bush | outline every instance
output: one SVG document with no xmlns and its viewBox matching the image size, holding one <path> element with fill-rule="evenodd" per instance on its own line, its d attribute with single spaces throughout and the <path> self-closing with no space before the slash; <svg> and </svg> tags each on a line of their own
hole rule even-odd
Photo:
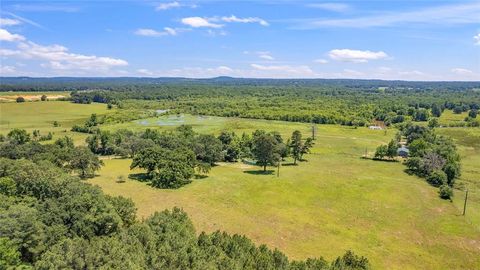
<svg viewBox="0 0 480 270">
<path fill-rule="evenodd" d="M 447 184 L 447 176 L 443 171 L 439 170 L 434 170 L 427 178 L 427 182 L 434 186 L 440 186 L 446 184 Z"/>
<path fill-rule="evenodd" d="M 19 103 L 25 102 L 25 98 L 20 96 L 21 97 L 17 97 L 16 102 Z"/>
<path fill-rule="evenodd" d="M 453 198 L 453 191 L 451 187 L 445 184 L 443 185 L 441 185 L 439 189 L 439 196 L 443 199 L 451 199 L 452 196 Z"/>
</svg>

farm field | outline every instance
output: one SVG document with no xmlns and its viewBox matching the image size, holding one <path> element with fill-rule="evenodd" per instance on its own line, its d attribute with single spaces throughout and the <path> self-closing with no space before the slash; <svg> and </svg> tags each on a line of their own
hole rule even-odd
<svg viewBox="0 0 480 270">
<path fill-rule="evenodd" d="M 17 97 L 22 97 L 27 101 L 40 101 L 42 95 L 46 95 L 48 100 L 55 100 L 61 98 L 69 97 L 70 96 L 70 92 L 61 92 L 57 91 L 49 92 L 28 92 L 16 91 L 14 92 L 4 92 L 0 93 L 0 102 L 15 102 Z"/>
<path fill-rule="evenodd" d="M 295 259 L 302 259 L 320 254 L 330 259 L 349 248 L 368 257 L 375 269 L 473 269 L 480 265 L 480 232 L 476 215 L 461 216 L 461 192 L 457 192 L 453 203 L 438 198 L 437 189 L 430 186 L 422 179 L 406 174 L 401 162 L 381 162 L 360 159 L 366 148 L 370 155 L 379 144 L 388 142 L 395 135 L 395 130 L 381 131 L 332 125 L 319 125 L 316 144 L 311 154 L 307 156 L 308 162 L 302 162 L 298 167 L 288 166 L 289 160 L 280 168 L 280 177 L 277 178 L 275 168 L 270 168 L 271 174 L 263 175 L 258 173 L 259 167 L 241 163 L 223 163 L 213 168 L 208 178 L 194 180 L 191 184 L 176 190 L 163 190 L 153 188 L 144 183 L 129 179 L 124 183 L 116 183 L 119 175 L 129 176 L 131 159 L 107 159 L 98 176 L 87 182 L 100 186 L 107 194 L 124 196 L 134 199 L 141 219 L 157 211 L 176 206 L 182 207 L 191 217 L 198 232 L 219 230 L 246 235 L 257 242 L 281 249 L 289 256 Z M 196 131 L 206 133 L 217 133 L 225 129 L 240 132 L 250 132 L 256 129 L 277 130 L 286 138 L 297 128 L 306 136 L 311 131 L 308 124 L 217 117 L 177 116 L 166 116 L 108 126 L 110 130 L 125 128 L 140 130 L 147 127 L 165 129 L 171 129 L 181 124 L 192 124 Z M 473 168 L 478 154 L 465 156 L 465 169 Z M 476 203 L 472 203 L 470 214 L 477 209 Z M 474 171 L 471 177 L 479 173 Z"/>
<path fill-rule="evenodd" d="M 7 134 L 10 130 L 15 128 L 24 129 L 31 133 L 34 130 L 40 130 L 41 134 L 53 133 L 54 139 L 60 137 L 67 135 L 73 137 L 74 141 L 78 144 L 84 143 L 87 134 L 78 133 L 69 131 L 74 124 L 83 124 L 86 119 L 93 113 L 100 114 L 104 114 L 108 112 L 105 104 L 94 103 L 86 105 L 73 103 L 65 101 L 48 101 L 46 102 L 3 103 L 0 103 L 0 134 Z M 57 121 L 60 125 L 59 127 L 53 127 L 53 121 Z"/>
</svg>

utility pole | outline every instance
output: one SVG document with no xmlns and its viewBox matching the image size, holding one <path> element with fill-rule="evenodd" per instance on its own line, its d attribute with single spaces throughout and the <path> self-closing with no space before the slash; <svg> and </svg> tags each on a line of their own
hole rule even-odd
<svg viewBox="0 0 480 270">
<path fill-rule="evenodd" d="M 312 124 L 312 139 L 315 140 L 316 126 L 315 124 Z"/>
<path fill-rule="evenodd" d="M 468 187 L 466 190 L 465 196 L 464 207 L 463 212 L 463 216 L 465 216 L 466 210 L 467 201 L 468 197 Z"/>
</svg>

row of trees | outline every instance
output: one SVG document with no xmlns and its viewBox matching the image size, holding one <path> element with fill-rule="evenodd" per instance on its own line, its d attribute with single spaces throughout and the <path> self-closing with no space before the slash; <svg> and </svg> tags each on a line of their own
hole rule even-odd
<svg viewBox="0 0 480 270">
<path fill-rule="evenodd" d="M 67 173 L 51 161 L 63 160 L 63 151 L 42 152 L 52 158 L 34 158 L 28 161 L 28 154 L 19 159 L 0 158 L 0 269 L 7 269 L 226 269 L 286 269 L 291 270 L 326 269 L 369 269 L 368 259 L 349 252 L 329 263 L 321 257 L 299 261 L 290 261 L 281 251 L 269 249 L 266 245 L 256 246 L 250 239 L 240 235 L 231 235 L 221 232 L 197 234 L 187 214 L 178 208 L 155 213 L 141 222 L 136 219 L 136 207 L 129 198 L 105 196 L 99 188 L 85 183 L 77 177 Z M 21 144 L 11 141 L 8 146 L 18 148 L 24 147 L 37 156 L 43 151 L 32 150 L 40 145 L 34 142 L 25 142 Z M 60 147 L 73 147 L 70 139 L 63 139 L 54 144 Z M 3 156 L 10 147 L 3 147 L 0 152 Z"/>
<path fill-rule="evenodd" d="M 195 133 L 191 126 L 184 125 L 171 132 L 160 132 L 156 130 L 148 129 L 143 132 L 137 133 L 127 130 L 120 130 L 113 132 L 97 130 L 97 132 L 86 139 L 88 147 L 93 153 L 103 155 L 116 155 L 133 158 L 131 168 L 141 168 L 146 170 L 145 176 L 153 186 L 161 188 L 177 188 L 189 183 L 195 172 L 202 174 L 208 173 L 211 167 L 218 161 L 233 162 L 243 159 L 254 159 L 266 172 L 266 167 L 270 165 L 276 166 L 281 160 L 291 156 L 294 164 L 303 159 L 304 154 L 308 153 L 313 145 L 312 138 L 303 139 L 300 131 L 294 131 L 290 139 L 285 142 L 278 132 L 269 132 L 258 130 L 249 135 L 245 133 L 238 137 L 234 132 L 223 131 L 217 136 Z"/>
<path fill-rule="evenodd" d="M 404 162 L 410 172 L 422 177 L 426 178 L 427 182 L 434 186 L 439 187 L 439 193 L 442 198 L 449 199 L 453 194 L 452 188 L 456 180 L 460 175 L 460 156 L 456 150 L 456 146 L 450 138 L 443 136 L 437 135 L 434 128 L 408 124 L 401 127 L 401 135 L 406 138 L 409 151 L 409 158 Z"/>
</svg>

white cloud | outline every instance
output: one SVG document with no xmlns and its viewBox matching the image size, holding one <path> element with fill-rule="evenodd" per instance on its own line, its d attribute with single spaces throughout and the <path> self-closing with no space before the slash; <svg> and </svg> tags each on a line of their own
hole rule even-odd
<svg viewBox="0 0 480 270">
<path fill-rule="evenodd" d="M 229 23 L 233 22 L 240 23 L 258 23 L 263 26 L 269 26 L 269 23 L 263 19 L 256 17 L 251 17 L 241 18 L 234 16 L 236 15 L 232 15 L 228 17 L 221 17 L 221 19 L 220 20 Z M 219 19 L 212 19 L 214 20 L 218 20 Z"/>
<path fill-rule="evenodd" d="M 164 30 L 165 31 L 157 31 L 153 29 L 143 28 L 137 29 L 134 33 L 137 35 L 153 37 L 158 37 L 162 36 L 173 35 L 171 36 L 177 35 L 177 30 L 169 27 L 165 27 Z"/>
<path fill-rule="evenodd" d="M 454 68 L 450 70 L 452 71 L 450 72 L 452 72 L 458 75 L 470 75 L 474 73 L 470 70 L 463 68 Z"/>
<path fill-rule="evenodd" d="M 154 74 L 155 73 L 147 69 L 137 69 L 137 73 L 142 74 L 140 75 L 153 76 Z"/>
<path fill-rule="evenodd" d="M 223 30 L 220 30 L 216 31 L 218 30 L 207 29 L 206 32 L 207 35 L 212 37 L 221 36 L 226 36 L 228 33 L 227 32 Z"/>
<path fill-rule="evenodd" d="M 352 18 L 342 19 L 327 19 L 309 20 L 306 25 L 303 25 L 302 28 L 333 27 L 347 27 L 351 28 L 392 26 L 402 24 L 443 24 L 447 25 L 462 24 L 476 24 L 480 23 L 480 2 L 473 2 L 471 3 L 452 5 L 446 5 L 421 9 L 410 11 L 385 12 L 379 15 Z"/>
<path fill-rule="evenodd" d="M 475 45 L 480 45 L 480 33 L 478 33 L 478 34 L 473 37 L 473 38 L 475 41 Z"/>
<path fill-rule="evenodd" d="M 21 21 L 15 19 L 5 18 L 0 18 L 0 26 L 11 26 L 21 24 Z"/>
<path fill-rule="evenodd" d="M 274 60 L 275 58 L 268 54 L 262 54 L 258 56 L 261 58 L 267 60 Z"/>
<path fill-rule="evenodd" d="M 318 59 L 314 60 L 315 63 L 322 64 L 327 64 L 328 62 L 328 60 L 324 59 Z"/>
<path fill-rule="evenodd" d="M 252 51 L 254 52 L 249 51 L 245 51 L 242 53 L 249 55 L 256 55 L 260 58 L 265 60 L 269 60 L 271 61 L 276 59 L 273 57 L 269 51 Z"/>
<path fill-rule="evenodd" d="M 388 57 L 386 53 L 382 51 L 374 52 L 366 50 L 364 51 L 359 50 L 343 49 L 333 49 L 328 54 L 330 58 L 335 60 L 347 62 L 361 63 L 365 63 L 371 60 L 375 60 L 384 59 Z"/>
<path fill-rule="evenodd" d="M 25 40 L 25 37 L 22 36 L 17 34 L 13 34 L 4 29 L 0 29 L 0 41 L 6 41 L 10 42 L 21 41 Z"/>
<path fill-rule="evenodd" d="M 0 65 L 0 73 L 1 75 L 5 75 L 12 74 L 16 72 L 16 68 L 13 66 L 8 66 Z"/>
<path fill-rule="evenodd" d="M 274 71 L 288 74 L 291 78 L 291 75 L 299 75 L 303 77 L 310 75 L 315 75 L 315 74 L 311 68 L 307 66 L 303 65 L 299 66 L 281 65 L 269 65 L 251 64 L 250 66 L 255 69 L 257 70 L 266 71 Z"/>
<path fill-rule="evenodd" d="M 348 4 L 342 3 L 316 3 L 314 4 L 308 4 L 307 6 L 309 7 L 322 9 L 335 12 L 344 12 L 350 10 L 351 8 Z"/>
<path fill-rule="evenodd" d="M 182 18 L 181 22 L 186 25 L 188 25 L 195 28 L 205 27 L 214 28 L 220 28 L 224 26 L 220 24 L 211 23 L 208 19 L 200 17 L 188 17 L 186 18 Z"/>
<path fill-rule="evenodd" d="M 181 7 L 181 4 L 179 2 L 173 1 L 175 2 L 163 3 L 159 4 L 156 8 L 156 10 L 168 10 L 168 9 Z"/>
<path fill-rule="evenodd" d="M 91 55 L 86 55 L 69 52 L 68 48 L 57 44 L 46 46 L 40 45 L 28 40 L 22 36 L 10 33 L 4 29 L 0 29 L 0 40 L 5 40 L 17 43 L 17 49 L 0 49 L 0 56 L 7 58 L 19 58 L 40 61 L 46 61 L 40 64 L 42 67 L 54 70 L 80 70 L 89 72 L 108 71 L 112 68 L 116 67 L 127 66 L 128 62 L 121 59 Z"/>
<path fill-rule="evenodd" d="M 410 75 L 417 76 L 421 76 L 425 75 L 425 73 L 417 70 L 413 70 L 409 71 L 402 71 L 398 72 L 399 75 L 403 75 L 412 76 Z"/>
<path fill-rule="evenodd" d="M 12 6 L 15 10 L 26 12 L 66 12 L 71 13 L 80 11 L 79 7 L 72 6 L 64 4 L 54 3 L 56 4 L 47 4 L 43 3 L 37 4 L 30 3 L 28 4 L 16 4 Z"/>
</svg>

